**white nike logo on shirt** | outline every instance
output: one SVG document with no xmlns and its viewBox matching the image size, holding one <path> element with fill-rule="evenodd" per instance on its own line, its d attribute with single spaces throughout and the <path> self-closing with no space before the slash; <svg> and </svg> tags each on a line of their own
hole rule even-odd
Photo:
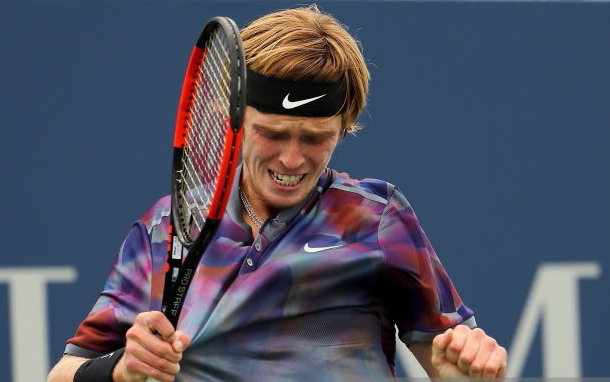
<svg viewBox="0 0 610 382">
<path fill-rule="evenodd" d="M 282 106 L 286 109 L 292 109 L 298 107 L 316 100 L 325 96 L 326 94 L 306 99 L 295 101 L 290 101 L 289 98 L 290 93 L 288 93 L 285 97 L 282 102 Z"/>
<path fill-rule="evenodd" d="M 330 249 L 337 248 L 342 246 L 341 244 L 337 245 L 330 246 L 316 247 L 311 247 L 310 248 L 309 243 L 306 243 L 304 247 L 305 252 L 312 253 L 318 252 Z"/>
</svg>

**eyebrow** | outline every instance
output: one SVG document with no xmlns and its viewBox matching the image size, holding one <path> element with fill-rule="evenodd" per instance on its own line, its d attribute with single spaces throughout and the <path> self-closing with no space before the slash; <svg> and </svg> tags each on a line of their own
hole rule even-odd
<svg viewBox="0 0 610 382">
<path fill-rule="evenodd" d="M 281 134 L 290 132 L 290 129 L 285 129 L 277 128 L 270 126 L 262 125 L 256 123 L 252 124 L 253 128 L 262 133 Z M 326 139 L 334 136 L 337 133 L 334 131 L 317 131 L 305 128 L 304 129 L 304 134 L 314 136 L 319 139 Z"/>
</svg>

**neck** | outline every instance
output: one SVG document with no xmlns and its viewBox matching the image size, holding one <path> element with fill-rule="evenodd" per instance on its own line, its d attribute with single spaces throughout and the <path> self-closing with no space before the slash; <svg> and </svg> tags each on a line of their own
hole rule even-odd
<svg viewBox="0 0 610 382">
<path fill-rule="evenodd" d="M 245 214 L 256 228 L 259 229 L 261 228 L 264 222 L 263 218 L 260 217 L 251 205 L 245 193 L 240 186 L 239 192 L 240 198 L 246 214 Z"/>
</svg>

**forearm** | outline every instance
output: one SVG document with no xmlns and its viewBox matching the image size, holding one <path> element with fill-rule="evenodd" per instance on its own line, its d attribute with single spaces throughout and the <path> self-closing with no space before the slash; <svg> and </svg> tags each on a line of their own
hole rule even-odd
<svg viewBox="0 0 610 382">
<path fill-rule="evenodd" d="M 410 350 L 426 372 L 430 378 L 438 378 L 439 376 L 438 370 L 433 366 L 431 358 L 432 352 L 432 347 L 431 343 L 423 342 L 414 342 L 408 346 Z"/>
<path fill-rule="evenodd" d="M 84 358 L 71 355 L 64 355 L 53 368 L 50 372 L 47 378 L 47 382 L 72 382 L 76 371 L 88 358 Z"/>
</svg>

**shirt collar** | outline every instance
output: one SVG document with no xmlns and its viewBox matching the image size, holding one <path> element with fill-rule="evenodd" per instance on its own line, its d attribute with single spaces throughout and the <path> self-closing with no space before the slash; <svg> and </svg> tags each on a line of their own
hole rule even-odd
<svg viewBox="0 0 610 382">
<path fill-rule="evenodd" d="M 264 225 L 264 229 L 263 234 L 271 240 L 279 234 L 301 211 L 305 214 L 315 203 L 320 194 L 324 192 L 329 186 L 332 176 L 332 170 L 327 168 L 323 172 L 318 181 L 303 201 L 292 207 L 283 210 L 273 219 Z M 242 213 L 242 204 L 239 195 L 239 186 L 243 164 L 240 164 L 236 170 L 233 184 L 231 190 L 231 194 L 227 206 L 226 212 L 232 220 L 244 229 L 248 230 L 250 226 L 243 220 Z"/>
</svg>

